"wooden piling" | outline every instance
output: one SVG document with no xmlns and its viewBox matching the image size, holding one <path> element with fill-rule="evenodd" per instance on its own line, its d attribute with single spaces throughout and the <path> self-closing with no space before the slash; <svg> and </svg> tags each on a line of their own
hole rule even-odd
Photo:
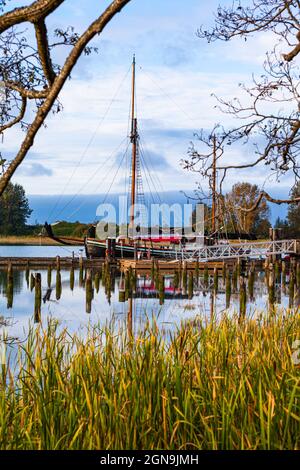
<svg viewBox="0 0 300 470">
<path fill-rule="evenodd" d="M 35 296 L 34 315 L 34 322 L 36 323 L 40 323 L 41 319 L 41 304 L 42 298 L 41 279 L 41 275 L 40 273 L 36 273 L 35 278 Z"/>
<path fill-rule="evenodd" d="M 57 270 L 56 273 L 56 299 L 57 301 L 60 300 L 62 291 L 61 277 L 61 273 L 60 270 Z"/>
<path fill-rule="evenodd" d="M 86 282 L 85 286 L 86 290 L 86 313 L 91 313 L 91 309 L 93 296 L 92 274 L 90 269 L 87 269 L 86 274 Z"/>
<path fill-rule="evenodd" d="M 52 266 L 50 265 L 48 265 L 47 272 L 47 285 L 49 289 L 51 287 L 52 275 Z"/>
</svg>

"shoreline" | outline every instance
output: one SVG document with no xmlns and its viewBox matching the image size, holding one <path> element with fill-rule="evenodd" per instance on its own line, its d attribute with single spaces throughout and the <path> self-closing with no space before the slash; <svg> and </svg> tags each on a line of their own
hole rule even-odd
<svg viewBox="0 0 300 470">
<path fill-rule="evenodd" d="M 17 246 L 63 246 L 62 244 L 48 237 L 32 236 L 0 236 L 0 246 L 12 245 Z"/>
</svg>

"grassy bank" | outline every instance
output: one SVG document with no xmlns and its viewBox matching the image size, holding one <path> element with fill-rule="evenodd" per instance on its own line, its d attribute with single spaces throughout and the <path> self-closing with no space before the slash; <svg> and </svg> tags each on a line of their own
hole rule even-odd
<svg viewBox="0 0 300 470">
<path fill-rule="evenodd" d="M 35 246 L 41 245 L 46 246 L 59 245 L 59 243 L 58 243 L 52 239 L 47 237 L 33 236 L 23 236 L 19 235 L 21 236 L 0 236 L 0 246 L 3 245 L 20 245 L 20 246 L 24 245 Z"/>
<path fill-rule="evenodd" d="M 117 335 L 108 330 L 103 331 L 98 327 L 92 328 L 84 340 L 65 331 L 58 333 L 54 325 L 50 323 L 46 329 L 31 330 L 27 343 L 19 346 L 19 353 L 26 357 L 20 361 L 20 371 L 15 379 L 11 369 L 3 370 L 0 405 L 0 449 L 260 449 L 298 449 L 300 445 L 300 370 L 292 361 L 292 343 L 300 337 L 300 315 L 287 312 L 277 312 L 270 318 L 237 320 L 224 317 L 218 323 L 211 319 L 205 323 L 199 319 L 193 323 L 183 326 L 169 337 L 163 337 L 155 327 L 148 327 L 133 340 L 126 333 Z"/>
</svg>

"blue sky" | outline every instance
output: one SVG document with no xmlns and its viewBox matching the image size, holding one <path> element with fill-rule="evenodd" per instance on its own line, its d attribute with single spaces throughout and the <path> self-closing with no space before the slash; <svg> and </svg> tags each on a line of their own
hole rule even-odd
<svg viewBox="0 0 300 470">
<path fill-rule="evenodd" d="M 122 192 L 127 172 L 123 168 L 116 174 L 117 169 L 125 150 L 124 140 L 128 133 L 128 117 L 130 94 L 130 73 L 126 77 L 134 52 L 137 58 L 137 106 L 140 130 L 153 178 L 159 178 L 161 190 L 183 190 L 192 192 L 200 176 L 188 173 L 180 167 L 180 160 L 185 157 L 194 133 L 201 128 L 209 129 L 220 122 L 230 125 L 231 121 L 217 109 L 213 93 L 226 98 L 240 96 L 239 82 L 250 82 L 252 73 L 261 74 L 265 51 L 272 45 L 272 35 L 265 34 L 248 41 L 236 40 L 232 42 L 208 44 L 195 35 L 201 24 L 208 28 L 213 22 L 213 15 L 219 3 L 231 5 L 232 1 L 178 0 L 132 0 L 128 6 L 112 21 L 102 35 L 91 44 L 99 48 L 99 54 L 81 58 L 60 97 L 65 110 L 58 115 L 48 116 L 46 129 L 42 129 L 24 163 L 13 179 L 23 184 L 28 194 L 89 194 L 104 193 L 109 189 L 112 175 L 116 175 L 112 191 Z M 77 32 L 82 32 L 108 2 L 91 0 L 66 0 L 65 4 L 48 19 L 49 30 L 74 25 Z M 275 180 L 265 181 L 266 176 L 262 168 L 231 174 L 226 182 L 228 190 L 236 181 L 251 180 L 274 192 L 279 188 Z M 2 148 L 4 155 L 13 156 L 23 133 L 13 130 L 6 137 Z M 246 161 L 253 149 L 243 147 L 229 150 L 226 159 L 237 162 Z M 288 180 L 282 180 L 280 190 L 284 193 L 289 184 Z M 18 6 L 27 2 L 11 0 L 10 5 Z M 58 62 L 63 56 L 61 51 L 57 57 Z M 110 103 L 118 88 L 116 99 Z"/>
</svg>

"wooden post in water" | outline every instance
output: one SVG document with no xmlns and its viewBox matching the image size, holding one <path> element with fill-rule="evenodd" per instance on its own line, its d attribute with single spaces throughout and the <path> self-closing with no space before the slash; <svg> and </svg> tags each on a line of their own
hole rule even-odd
<svg viewBox="0 0 300 470">
<path fill-rule="evenodd" d="M 193 297 L 193 285 L 194 281 L 193 277 L 193 273 L 192 270 L 189 274 L 188 289 L 188 298 L 191 300 Z"/>
<path fill-rule="evenodd" d="M 50 265 L 48 265 L 47 274 L 47 285 L 49 289 L 51 287 L 52 275 L 52 266 Z"/>
<path fill-rule="evenodd" d="M 30 291 L 32 291 L 35 285 L 35 278 L 33 274 L 31 272 L 30 279 Z"/>
<path fill-rule="evenodd" d="M 182 287 L 184 292 L 188 291 L 187 290 L 187 268 L 185 263 L 183 267 L 182 278 Z"/>
<path fill-rule="evenodd" d="M 297 288 L 299 291 L 300 287 L 300 262 L 297 262 L 296 267 L 296 280 Z"/>
<path fill-rule="evenodd" d="M 241 275 L 239 279 L 239 283 L 240 291 L 239 289 L 240 307 L 240 313 L 239 311 L 240 318 L 244 318 L 246 314 L 246 308 L 247 300 L 246 287 L 244 279 Z"/>
<path fill-rule="evenodd" d="M 209 275 L 207 263 L 204 268 L 204 287 L 207 288 L 208 288 L 209 279 Z"/>
<path fill-rule="evenodd" d="M 226 279 L 225 283 L 226 287 L 225 286 L 226 292 L 226 308 L 227 310 L 230 306 L 231 292 L 231 278 L 229 270 L 227 270 L 226 275 Z"/>
<path fill-rule="evenodd" d="M 295 279 L 293 270 L 292 270 L 290 266 L 289 288 L 289 307 L 292 308 L 294 304 L 295 286 Z"/>
<path fill-rule="evenodd" d="M 219 285 L 218 278 L 218 269 L 216 266 L 214 269 L 214 290 L 216 294 L 218 291 L 218 283 Z"/>
<path fill-rule="evenodd" d="M 173 281 L 174 287 L 176 290 L 179 286 L 179 274 L 177 270 L 176 270 L 174 274 L 174 279 Z"/>
<path fill-rule="evenodd" d="M 42 274 L 38 273 L 35 276 L 35 297 L 34 316 L 34 322 L 36 323 L 40 323 L 41 319 L 41 303 L 42 299 L 41 286 L 41 275 Z"/>
<path fill-rule="evenodd" d="M 7 307 L 8 309 L 12 308 L 13 304 L 13 270 L 11 262 L 8 263 L 7 272 L 7 293 L 6 291 L 7 297 Z"/>
<path fill-rule="evenodd" d="M 165 300 L 165 280 L 164 276 L 162 276 L 160 277 L 159 288 L 159 297 L 160 305 L 163 305 Z"/>
<path fill-rule="evenodd" d="M 195 271 L 196 284 L 198 287 L 199 279 L 199 261 L 197 258 L 196 262 Z"/>
<path fill-rule="evenodd" d="M 255 267 L 252 263 L 248 274 L 248 291 L 250 299 L 253 300 L 254 296 L 254 291 L 255 273 Z"/>
<path fill-rule="evenodd" d="M 94 283 L 95 289 L 97 294 L 99 292 L 100 282 L 100 271 L 97 270 L 95 274 Z"/>
<path fill-rule="evenodd" d="M 133 299 L 131 295 L 130 298 L 128 300 L 128 311 L 127 322 L 127 326 L 128 336 L 130 340 L 133 338 Z"/>
<path fill-rule="evenodd" d="M 72 292 L 74 290 L 75 274 L 73 263 L 70 270 L 70 288 Z"/>
<path fill-rule="evenodd" d="M 281 267 L 282 271 L 282 284 L 285 291 L 286 281 L 286 265 L 285 261 L 282 261 Z"/>
<path fill-rule="evenodd" d="M 233 291 L 236 292 L 237 292 L 237 286 L 238 276 L 237 269 L 237 265 L 236 263 L 233 267 L 232 283 Z"/>
<path fill-rule="evenodd" d="M 29 265 L 29 261 L 27 260 L 25 272 L 25 277 L 27 285 L 28 288 L 29 286 L 29 278 L 30 272 Z"/>
<path fill-rule="evenodd" d="M 222 266 L 222 274 L 223 284 L 225 284 L 226 280 L 226 265 L 225 261 L 223 261 Z"/>
<path fill-rule="evenodd" d="M 274 312 L 275 294 L 275 274 L 273 270 L 271 270 L 269 274 L 268 283 L 268 289 L 269 307 L 271 312 Z"/>
<path fill-rule="evenodd" d="M 82 287 L 83 285 L 83 259 L 82 255 L 80 255 L 79 262 L 79 286 Z"/>
<path fill-rule="evenodd" d="M 56 256 L 56 269 L 59 270 L 61 269 L 60 256 Z"/>
<path fill-rule="evenodd" d="M 62 291 L 61 277 L 61 273 L 59 269 L 56 272 L 56 299 L 57 301 L 60 300 Z"/>
<path fill-rule="evenodd" d="M 91 309 L 93 296 L 92 274 L 90 269 L 87 269 L 86 274 L 86 313 L 91 313 Z"/>
</svg>

